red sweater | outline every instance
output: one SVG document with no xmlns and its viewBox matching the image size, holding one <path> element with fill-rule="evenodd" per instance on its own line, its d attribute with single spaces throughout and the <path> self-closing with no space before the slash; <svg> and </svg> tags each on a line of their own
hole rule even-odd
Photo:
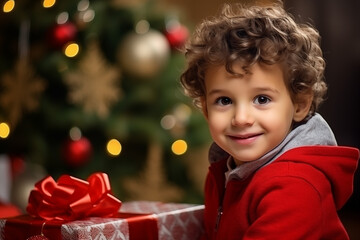
<svg viewBox="0 0 360 240">
<path fill-rule="evenodd" d="M 225 158 L 210 165 L 205 187 L 205 235 L 202 239 L 219 239 L 223 240 L 232 239 L 284 239 L 288 240 L 305 239 L 337 239 L 341 240 L 348 239 L 348 235 L 338 217 L 337 212 L 345 203 L 353 192 L 353 179 L 359 157 L 359 150 L 350 147 L 318 146 L 292 148 L 270 164 L 260 169 L 244 180 L 230 180 L 225 188 L 225 179 L 224 174 L 227 169 Z"/>
</svg>

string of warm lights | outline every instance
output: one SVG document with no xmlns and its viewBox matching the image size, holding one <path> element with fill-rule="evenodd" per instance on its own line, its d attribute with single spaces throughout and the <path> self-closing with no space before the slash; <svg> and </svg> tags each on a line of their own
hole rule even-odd
<svg viewBox="0 0 360 240">
<path fill-rule="evenodd" d="M 3 12 L 6 13 L 12 12 L 15 8 L 15 0 L 8 0 L 4 3 L 3 8 Z M 42 6 L 45 8 L 50 8 L 55 5 L 56 1 L 57 0 L 45 0 L 42 2 Z"/>
<path fill-rule="evenodd" d="M 92 20 L 94 17 L 94 12 L 92 9 L 88 9 L 89 7 L 89 1 L 87 0 L 81 0 L 78 4 L 78 10 L 81 14 L 82 18 L 84 22 L 88 22 Z M 63 52 L 67 57 L 72 58 L 78 55 L 80 49 L 79 45 L 75 42 L 68 42 L 63 48 Z M 14 11 L 16 4 L 15 5 L 15 0 L 7 0 L 3 5 L 3 12 L 5 13 L 9 13 Z M 68 21 L 69 17 L 68 18 L 68 13 L 64 12 L 63 12 L 58 15 L 56 20 L 57 24 L 64 24 Z M 56 0 L 44 0 L 41 5 L 45 8 L 49 8 L 53 7 L 56 3 Z"/>
<path fill-rule="evenodd" d="M 109 155 L 114 156 L 119 156 L 122 150 L 122 146 L 120 142 L 116 139 L 110 139 L 106 145 L 106 149 Z M 175 141 L 174 141 L 171 147 L 172 152 L 177 155 L 181 155 L 187 152 L 187 144 L 185 140 L 179 139 Z M 1 122 L 0 125 L 0 138 L 6 139 L 9 136 L 10 132 L 10 125 L 5 122 Z M 81 137 L 81 131 L 77 127 L 73 127 L 75 128 L 70 129 L 69 133 L 70 137 L 73 141 L 78 141 Z"/>
<path fill-rule="evenodd" d="M 107 144 L 106 147 L 107 152 L 112 156 L 119 156 L 122 150 L 122 146 L 120 142 L 116 139 L 110 139 Z M 187 145 L 186 141 L 185 141 L 181 139 L 174 141 L 171 147 L 172 152 L 177 155 L 181 155 L 185 153 L 187 150 Z M 10 133 L 10 125 L 5 122 L 1 122 L 0 125 L 0 138 L 4 139 L 8 137 Z M 77 128 L 72 128 L 70 131 L 70 138 L 74 141 L 79 140 L 81 137 L 81 133 L 79 129 Z"/>
<path fill-rule="evenodd" d="M 179 104 L 174 110 L 172 114 L 167 114 L 161 119 L 160 124 L 164 130 L 168 130 L 175 129 L 176 125 L 180 125 L 185 124 L 188 120 L 191 114 L 191 109 L 185 104 Z M 172 143 L 171 147 L 171 151 L 176 155 L 182 155 L 186 153 L 188 148 L 187 142 L 182 139 L 177 139 Z M 116 139 L 112 139 L 108 141 L 106 148 L 107 151 L 110 156 L 119 156 L 122 150 L 122 146 L 120 142 Z"/>
</svg>

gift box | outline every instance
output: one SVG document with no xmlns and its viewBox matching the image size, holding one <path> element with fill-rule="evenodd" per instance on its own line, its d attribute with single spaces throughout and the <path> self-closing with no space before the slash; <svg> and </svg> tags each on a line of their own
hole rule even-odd
<svg viewBox="0 0 360 240">
<path fill-rule="evenodd" d="M 45 239 L 56 240 L 103 240 L 107 239 L 116 240 L 138 240 L 177 239 L 182 240 L 199 238 L 203 230 L 203 205 L 153 202 L 147 201 L 122 202 L 112 195 L 109 178 L 106 173 L 96 172 L 84 180 L 68 175 L 62 175 L 56 182 L 52 177 L 48 176 L 36 183 L 30 194 L 27 209 L 28 214 L 9 218 L 0 219 L 0 240 L 41 240 Z"/>
<path fill-rule="evenodd" d="M 115 217 L 89 217 L 79 220 L 46 220 L 28 215 L 23 215 L 11 218 L 4 219 L 0 219 L 0 240 L 8 240 L 27 239 L 35 236 L 42 237 L 52 240 L 95 240 L 106 239 L 117 240 L 158 239 L 162 240 L 167 239 L 177 239 L 181 240 L 190 239 L 198 239 L 201 235 L 203 231 L 203 214 L 204 206 L 202 205 L 171 203 L 167 203 L 148 201 L 135 201 L 131 202 L 123 202 L 119 212 Z"/>
</svg>

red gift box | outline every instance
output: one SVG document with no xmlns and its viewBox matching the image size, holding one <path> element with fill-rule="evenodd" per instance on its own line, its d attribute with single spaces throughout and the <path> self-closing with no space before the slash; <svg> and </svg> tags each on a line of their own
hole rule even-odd
<svg viewBox="0 0 360 240">
<path fill-rule="evenodd" d="M 121 207 L 118 216 L 110 218 L 96 217 L 91 217 L 80 220 L 70 221 L 65 221 L 51 220 L 47 221 L 27 215 L 18 216 L 13 218 L 0 219 L 0 240 L 6 240 L 27 239 L 29 237 L 43 233 L 45 237 L 51 240 L 85 240 L 99 239 L 126 240 L 149 239 L 158 239 L 162 240 L 167 239 L 198 239 L 201 235 L 203 231 L 203 215 L 204 205 L 153 202 L 145 201 L 135 201 L 133 202 L 124 202 Z"/>
</svg>

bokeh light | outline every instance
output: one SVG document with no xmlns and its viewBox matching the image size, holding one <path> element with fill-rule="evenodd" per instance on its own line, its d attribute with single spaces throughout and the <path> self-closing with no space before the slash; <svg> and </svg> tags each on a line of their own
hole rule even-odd
<svg viewBox="0 0 360 240">
<path fill-rule="evenodd" d="M 173 153 L 177 155 L 181 155 L 185 153 L 187 150 L 187 144 L 184 140 L 180 139 L 178 140 L 176 140 L 172 145 L 171 149 Z"/>
<path fill-rule="evenodd" d="M 57 0 L 44 0 L 43 3 L 43 7 L 45 8 L 49 8 L 53 6 L 54 6 L 54 5 L 56 1 Z"/>
<path fill-rule="evenodd" d="M 10 132 L 10 128 L 8 124 L 4 122 L 1 122 L 0 125 L 0 138 L 7 138 L 9 136 Z"/>
<path fill-rule="evenodd" d="M 80 140 L 82 136 L 81 130 L 77 127 L 72 127 L 69 132 L 70 138 L 74 141 Z"/>
<path fill-rule="evenodd" d="M 79 1 L 79 2 L 77 6 L 77 10 L 80 11 L 85 11 L 89 8 L 90 4 L 88 0 L 83 0 Z"/>
<path fill-rule="evenodd" d="M 67 12 L 62 12 L 59 14 L 58 15 L 56 19 L 57 24 L 60 24 L 58 25 L 66 23 L 69 19 L 69 13 Z"/>
<path fill-rule="evenodd" d="M 144 20 L 140 20 L 136 25 L 135 28 L 135 32 L 139 34 L 143 34 L 148 32 L 150 28 L 150 25 L 148 21 Z"/>
<path fill-rule="evenodd" d="M 166 115 L 161 119 L 160 123 L 163 128 L 167 130 L 174 128 L 176 124 L 176 118 L 172 115 Z"/>
<path fill-rule="evenodd" d="M 3 6 L 3 12 L 7 13 L 12 11 L 14 9 L 15 5 L 15 1 L 13 0 L 9 0 L 5 2 Z"/>
<path fill-rule="evenodd" d="M 106 148 L 108 153 L 113 156 L 116 156 L 120 155 L 121 151 L 122 151 L 122 147 L 121 143 L 117 140 L 116 139 L 112 139 L 108 141 Z"/>
<path fill-rule="evenodd" d="M 192 111 L 190 107 L 188 105 L 184 104 L 179 104 L 174 110 L 174 114 L 177 119 L 182 122 L 187 122 L 189 119 L 191 115 Z"/>
<path fill-rule="evenodd" d="M 72 58 L 70 57 L 75 57 L 79 52 L 79 45 L 76 43 L 70 43 L 65 46 L 64 54 L 67 55 L 65 56 Z"/>
</svg>

